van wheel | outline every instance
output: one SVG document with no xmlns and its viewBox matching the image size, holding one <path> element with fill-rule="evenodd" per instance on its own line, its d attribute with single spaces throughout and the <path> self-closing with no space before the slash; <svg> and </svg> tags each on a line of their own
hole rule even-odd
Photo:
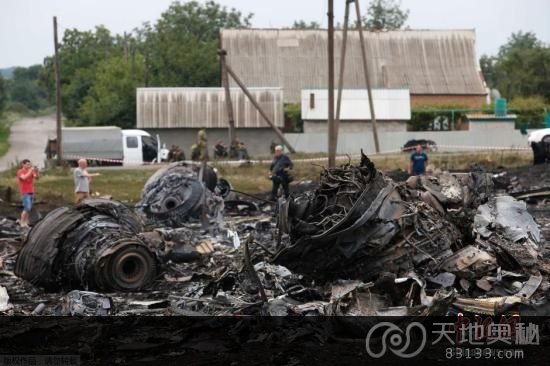
<svg viewBox="0 0 550 366">
<path fill-rule="evenodd" d="M 541 141 L 541 147 L 543 151 L 543 155 L 545 160 L 550 162 L 550 135 L 547 135 L 543 137 Z"/>
<path fill-rule="evenodd" d="M 539 143 L 532 143 L 531 145 L 533 152 L 534 160 L 534 165 L 543 164 L 544 164 L 546 159 L 545 154 L 545 152 L 543 148 L 543 142 Z"/>
</svg>

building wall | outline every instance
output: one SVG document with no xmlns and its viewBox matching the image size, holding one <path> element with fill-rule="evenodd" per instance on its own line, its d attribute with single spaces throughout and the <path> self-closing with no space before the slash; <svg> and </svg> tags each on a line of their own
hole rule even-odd
<svg viewBox="0 0 550 366">
<path fill-rule="evenodd" d="M 277 137 L 270 128 L 247 128 L 241 129 L 237 128 L 236 131 L 237 136 L 246 146 L 250 155 L 255 156 L 266 156 L 270 154 L 270 145 L 272 140 L 277 140 Z M 168 148 L 172 145 L 178 145 L 185 153 L 188 159 L 191 155 L 191 146 L 196 143 L 198 130 L 200 129 L 194 128 L 174 128 L 170 129 L 145 129 L 153 136 L 159 135 L 162 143 Z M 227 146 L 229 145 L 228 128 L 217 128 L 215 129 L 207 129 L 207 133 L 210 157 L 213 153 L 213 147 L 218 140 L 222 140 Z"/>
<path fill-rule="evenodd" d="M 427 106 L 462 106 L 465 108 L 479 108 L 487 106 L 487 95 L 411 95 L 411 101 L 412 107 Z"/>
<path fill-rule="evenodd" d="M 141 129 L 154 128 L 225 128 L 228 124 L 228 117 L 225 90 L 221 88 L 138 88 L 136 97 L 137 127 Z M 236 128 L 264 128 L 270 127 L 240 88 L 232 88 L 230 91 Z M 269 118 L 277 127 L 282 128 L 284 124 L 283 95 L 282 88 L 249 88 L 250 92 Z"/>
<path fill-rule="evenodd" d="M 460 131 L 427 131 L 423 132 L 391 131 L 379 128 L 379 137 L 381 152 L 397 152 L 409 139 L 427 139 L 435 141 L 438 145 L 440 151 L 469 151 L 460 147 L 467 146 L 472 150 L 476 148 L 480 149 L 484 147 L 500 147 L 505 148 L 518 147 L 527 148 L 527 137 L 514 128 L 514 122 L 470 122 L 470 130 Z M 375 153 L 371 124 L 367 122 L 361 132 L 346 130 L 341 130 L 338 137 L 338 154 L 354 154 L 359 152 L 361 148 L 367 153 Z M 318 130 L 314 132 L 284 134 L 297 151 L 311 153 L 326 153 L 328 149 L 328 137 L 326 132 Z"/>
<path fill-rule="evenodd" d="M 398 120 L 411 120 L 411 107 L 410 94 L 408 89 L 373 89 L 372 93 L 374 108 L 377 120 L 385 121 Z M 343 120 L 369 120 L 371 116 L 369 101 L 369 95 L 367 89 L 343 89 L 340 117 Z M 301 115 L 303 120 L 327 120 L 328 116 L 328 89 L 302 89 Z"/>
<path fill-rule="evenodd" d="M 367 130 L 370 130 L 371 121 L 341 121 L 339 127 L 339 133 L 361 133 Z M 377 126 L 377 130 L 380 132 L 405 132 L 407 129 L 407 125 L 406 121 L 378 121 Z M 326 121 L 304 121 L 304 133 L 328 133 L 328 125 Z"/>
<path fill-rule="evenodd" d="M 514 128 L 514 122 L 470 122 L 470 130 L 460 131 L 437 131 L 409 132 L 404 129 L 405 122 L 381 123 L 379 129 L 379 139 L 382 153 L 397 152 L 409 139 L 427 139 L 435 141 L 438 145 L 440 151 L 469 151 L 459 146 L 479 147 L 500 147 L 504 148 L 519 147 L 528 148 L 527 137 Z M 344 121 L 342 123 L 338 139 L 338 154 L 357 154 L 362 147 L 365 152 L 371 154 L 375 152 L 371 126 L 370 122 L 353 122 L 349 125 Z M 315 153 L 324 153 L 328 151 L 326 123 L 322 125 L 314 121 L 315 125 L 306 126 L 306 133 L 286 133 L 285 136 L 298 152 Z M 270 155 L 269 148 L 272 140 L 278 139 L 271 129 L 237 129 L 237 135 L 246 145 L 250 154 L 255 157 Z M 173 144 L 181 147 L 189 159 L 191 147 L 196 141 L 198 129 L 183 129 L 147 129 L 153 136 L 160 135 L 161 140 L 168 148 Z M 227 129 L 208 129 L 207 134 L 210 155 L 215 143 L 220 139 L 228 144 Z"/>
</svg>

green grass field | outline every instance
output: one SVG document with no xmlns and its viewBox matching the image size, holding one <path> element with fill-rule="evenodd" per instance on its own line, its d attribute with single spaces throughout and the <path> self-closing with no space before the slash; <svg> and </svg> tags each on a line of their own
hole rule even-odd
<svg viewBox="0 0 550 366">
<path fill-rule="evenodd" d="M 21 116 L 19 113 L 11 112 L 4 112 L 0 117 L 0 157 L 6 154 L 10 146 L 9 142 L 10 130 L 11 127 L 14 122 L 21 118 Z"/>
<path fill-rule="evenodd" d="M 143 185 L 155 170 L 150 168 L 144 169 L 122 169 L 111 168 L 105 169 L 97 168 L 92 171 L 102 174 L 92 180 L 92 190 L 99 195 L 110 195 L 114 199 L 131 203 L 139 201 Z M 494 169 L 500 166 L 511 167 L 530 165 L 532 155 L 528 152 L 505 151 L 503 152 L 448 153 L 436 153 L 430 154 L 430 163 L 436 168 L 440 168 L 444 170 L 467 170 L 474 163 L 479 163 L 489 169 Z M 267 164 L 234 166 L 211 163 L 217 170 L 219 175 L 229 181 L 235 189 L 253 194 L 270 190 L 271 182 L 267 177 L 268 162 Z M 71 203 L 73 199 L 73 183 L 71 171 L 67 169 L 55 168 L 42 173 L 41 178 L 36 185 L 37 199 L 53 207 Z M 390 155 L 377 155 L 372 158 L 378 169 L 385 171 L 400 169 L 407 169 L 408 161 L 408 154 L 392 154 Z M 296 162 L 294 170 L 295 181 L 308 180 L 317 180 L 326 162 L 315 163 Z M 12 200 L 18 200 L 16 175 L 14 169 L 0 174 L 0 198 L 5 199 L 5 193 L 9 186 L 14 193 Z"/>
<path fill-rule="evenodd" d="M 468 170 L 474 163 L 478 163 L 488 169 L 495 169 L 501 166 L 509 168 L 532 164 L 532 154 L 527 151 L 491 151 L 485 152 L 441 153 L 429 153 L 430 164 L 437 168 L 444 170 Z M 270 163 L 259 165 L 246 165 L 239 167 L 213 164 L 221 175 L 231 183 L 235 189 L 249 193 L 266 192 L 271 189 L 271 182 L 267 177 L 267 171 Z M 385 172 L 399 169 L 408 170 L 409 154 L 403 153 L 401 154 L 390 154 L 376 155 L 371 158 L 378 169 Z M 294 171 L 295 181 L 307 179 L 318 180 L 319 176 L 327 162 L 321 161 L 314 163 L 295 163 Z M 318 153 L 312 156 L 301 154 L 298 158 L 320 157 Z M 347 163 L 343 160 L 339 160 L 337 164 Z M 357 159 L 352 163 L 358 163 Z"/>
<path fill-rule="evenodd" d="M 94 172 L 98 172 L 102 175 L 93 178 L 91 186 L 94 194 L 103 195 L 111 195 L 114 199 L 130 203 L 134 203 L 139 200 L 142 188 L 147 179 L 155 172 L 151 170 L 125 170 L 105 169 L 103 170 L 94 170 Z M 73 193 L 74 185 L 71 171 L 68 169 L 59 169 L 55 168 L 41 173 L 41 177 L 35 185 L 37 200 L 48 204 L 54 207 L 72 203 L 74 198 Z M 1 198 L 5 200 L 6 190 L 10 187 L 12 192 L 16 192 L 13 199 L 18 201 L 18 193 L 17 182 L 14 169 L 0 174 L 0 190 Z"/>
</svg>

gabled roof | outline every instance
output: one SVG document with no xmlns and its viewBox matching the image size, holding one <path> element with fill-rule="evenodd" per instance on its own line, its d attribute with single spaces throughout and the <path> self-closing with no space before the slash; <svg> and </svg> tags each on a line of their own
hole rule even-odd
<svg viewBox="0 0 550 366">
<path fill-rule="evenodd" d="M 409 89 L 411 94 L 446 95 L 452 94 L 467 95 L 486 95 L 475 50 L 475 30 L 401 30 L 384 32 L 365 32 L 365 40 L 371 80 L 373 88 L 402 88 Z M 220 34 L 222 47 L 228 52 L 227 61 L 248 87 L 283 87 L 285 102 L 299 102 L 302 89 L 327 87 L 327 32 L 322 30 L 265 29 L 223 29 Z M 348 36 L 348 50 L 346 60 L 346 71 L 344 77 L 344 87 L 349 89 L 365 87 L 358 31 L 349 31 Z M 335 34 L 335 69 L 339 70 L 342 32 L 338 30 Z"/>
</svg>

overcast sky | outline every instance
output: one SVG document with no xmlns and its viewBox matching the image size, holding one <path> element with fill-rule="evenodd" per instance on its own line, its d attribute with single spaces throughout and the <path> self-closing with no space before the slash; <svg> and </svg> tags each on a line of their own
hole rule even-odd
<svg viewBox="0 0 550 366">
<path fill-rule="evenodd" d="M 42 62 L 43 58 L 53 52 L 52 17 L 57 14 L 61 34 L 66 28 L 77 28 L 83 30 L 93 29 L 96 25 L 103 24 L 113 32 L 118 33 L 129 31 L 147 21 L 154 22 L 173 0 L 0 0 L 0 68 L 12 66 L 27 66 Z M 550 0 L 402 0 L 403 7 L 411 10 L 407 25 L 412 28 L 431 29 L 475 29 L 477 34 L 477 44 L 478 56 L 485 53 L 492 54 L 496 53 L 500 45 L 505 43 L 510 34 L 519 30 L 535 32 L 544 42 L 550 43 Z M 252 22 L 254 27 L 277 27 L 290 26 L 296 18 L 319 22 L 326 26 L 327 0 L 217 0 L 221 4 L 236 8 L 245 13 L 250 12 L 254 14 Z M 343 19 L 344 0 L 337 0 L 337 21 Z M 367 0 L 362 0 L 362 9 L 366 8 Z"/>
</svg>

